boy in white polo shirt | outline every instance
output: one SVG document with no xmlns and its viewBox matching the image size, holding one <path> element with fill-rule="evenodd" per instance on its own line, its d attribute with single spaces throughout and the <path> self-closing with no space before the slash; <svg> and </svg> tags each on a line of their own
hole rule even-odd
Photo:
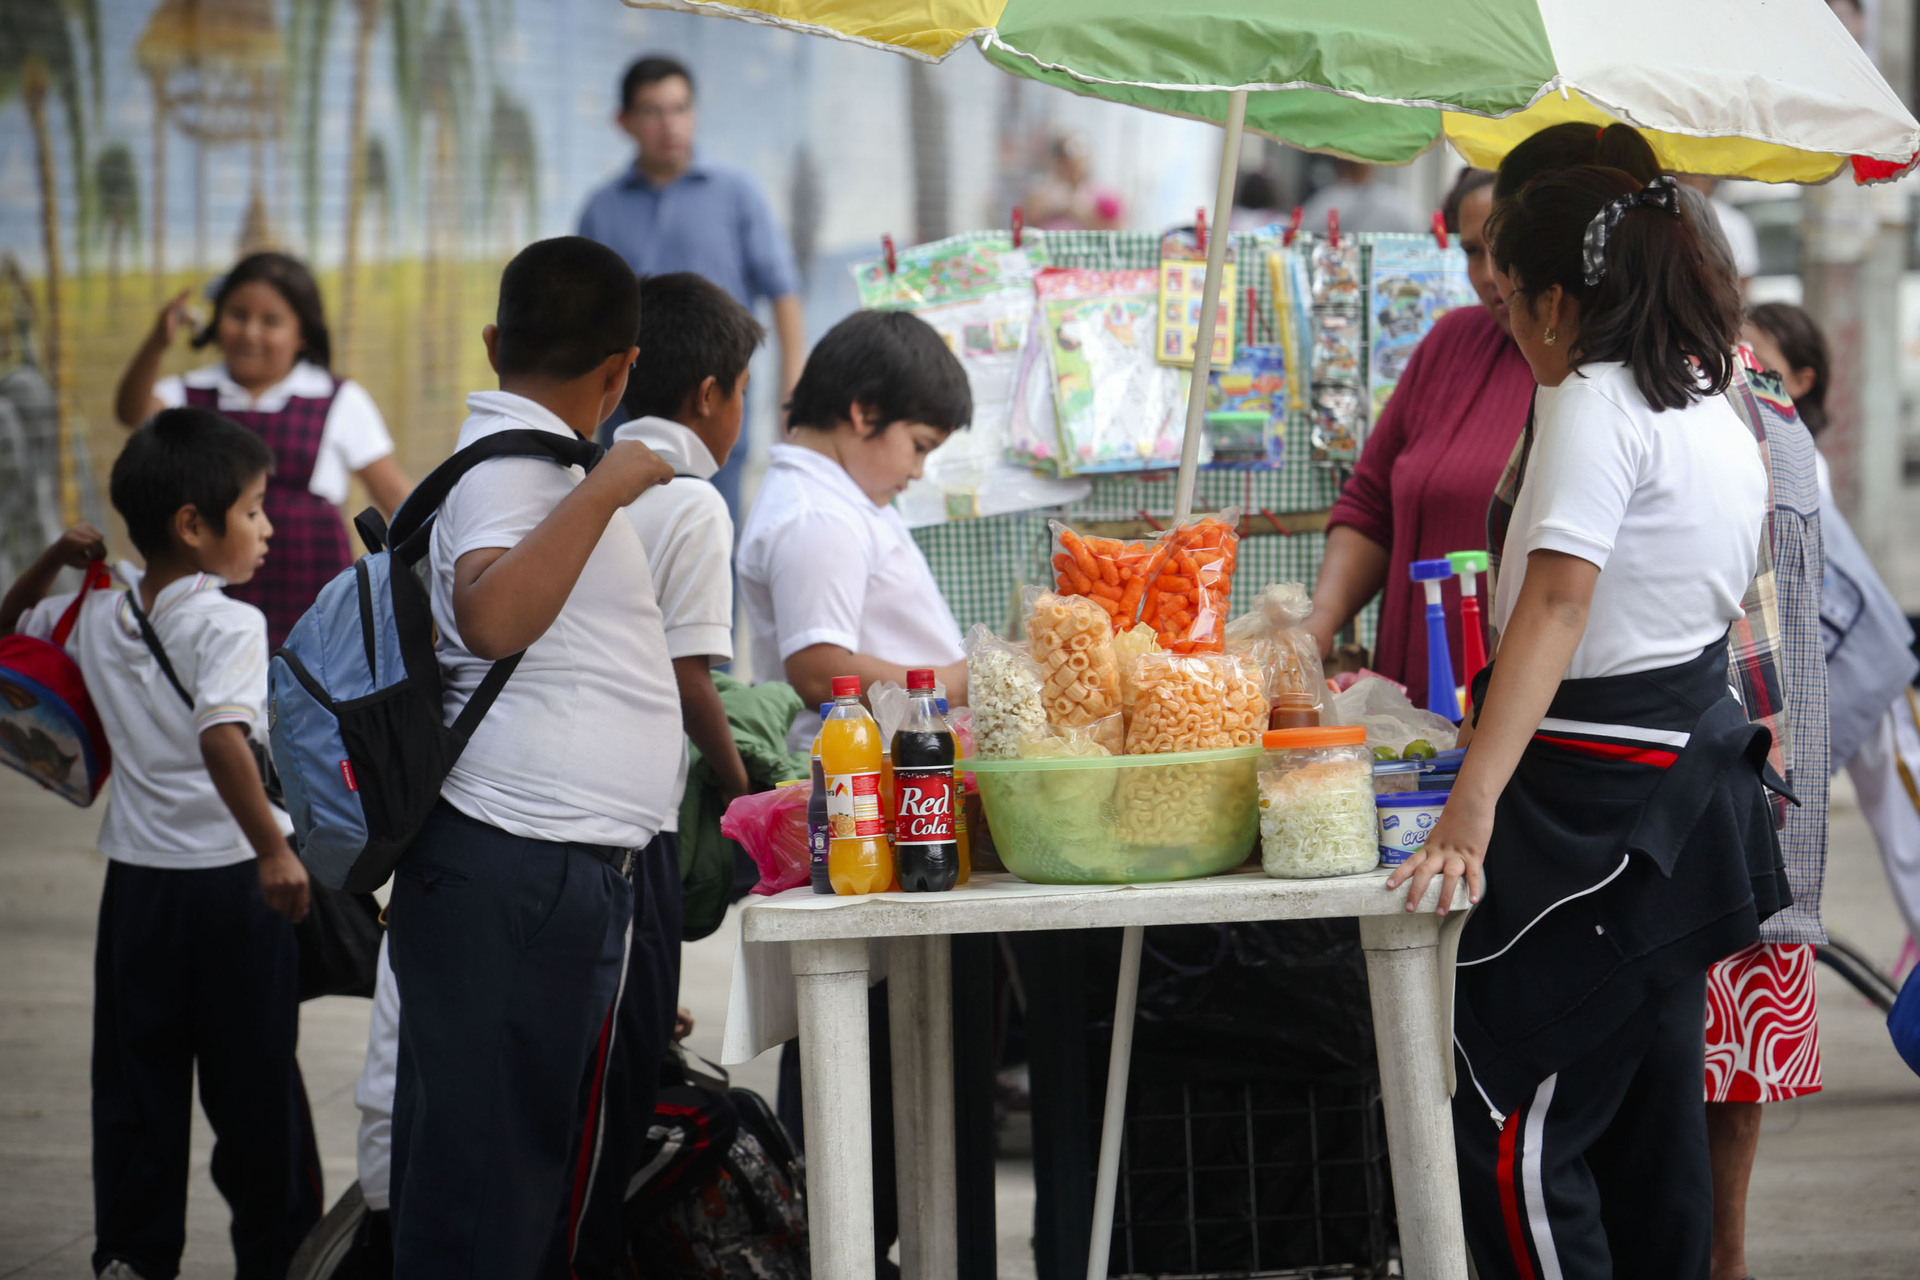
<svg viewBox="0 0 1920 1280">
<path fill-rule="evenodd" d="M 206 409 L 164 410 L 130 436 L 111 473 L 110 494 L 147 569 L 122 569 L 132 588 L 89 591 L 65 646 L 78 663 L 113 754 L 113 779 L 98 845 L 108 858 L 96 949 L 91 1078 L 96 1273 L 114 1280 L 171 1280 L 184 1250 L 191 1106 L 196 1065 L 201 1103 L 216 1136 L 215 1183 L 232 1208 L 236 1274 L 246 1280 L 279 1280 L 319 1213 L 319 1174 L 295 1051 L 298 1027 L 298 951 L 291 923 L 307 910 L 309 880 L 285 838 L 289 823 L 268 801 L 248 740 L 265 734 L 267 682 L 266 621 L 259 608 L 226 597 L 222 585 L 246 582 L 264 560 L 272 528 L 261 505 L 273 456 L 256 434 Z M 63 536 L 0 600 L 0 630 L 47 639 L 74 596 L 42 599 L 60 569 L 105 557 L 101 535 L 84 525 Z M 142 635 L 143 617 L 172 669 L 179 692 Z"/>
<path fill-rule="evenodd" d="M 955 706 L 965 701 L 966 671 L 959 628 L 923 556 L 891 502 L 923 471 L 925 456 L 971 420 L 972 398 L 964 369 L 933 328 L 908 312 L 866 311 L 849 316 L 826 334 L 812 352 L 788 405 L 791 443 L 775 445 L 761 487 L 741 532 L 737 563 L 752 642 L 754 673 L 759 680 L 784 676 L 810 708 L 831 700 L 834 676 L 859 676 L 863 689 L 884 678 L 904 685 L 908 667 L 935 667 Z M 804 711 L 794 730 L 811 740 L 818 714 Z"/>
<path fill-rule="evenodd" d="M 631 859 L 667 822 L 680 710 L 644 551 L 620 509 L 673 472 L 642 443 L 622 440 L 587 474 L 540 458 L 502 457 L 478 465 L 455 485 L 434 521 L 429 556 L 432 609 L 450 720 L 495 661 L 520 653 L 520 662 L 443 785 L 440 802 L 397 868 L 389 914 L 390 961 L 402 996 L 391 1190 L 396 1275 L 514 1280 L 567 1276 L 595 1174 L 604 1070 L 632 919 Z M 483 333 L 501 390 L 470 394 L 459 446 L 499 431 L 528 429 L 587 438 L 620 399 L 637 347 L 639 284 L 616 254 L 586 239 L 564 237 L 529 245 L 503 271 L 496 322 Z"/>
</svg>

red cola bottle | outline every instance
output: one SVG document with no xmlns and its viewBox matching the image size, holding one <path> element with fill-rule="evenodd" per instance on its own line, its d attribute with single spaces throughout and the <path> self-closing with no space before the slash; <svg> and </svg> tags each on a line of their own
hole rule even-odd
<svg viewBox="0 0 1920 1280">
<path fill-rule="evenodd" d="M 896 870 L 900 888 L 906 892 L 943 891 L 955 887 L 960 867 L 955 822 L 956 793 L 954 771 L 956 748 L 953 733 L 935 703 L 934 672 L 926 668 L 908 671 L 909 716 L 891 741 L 894 782 Z"/>
</svg>

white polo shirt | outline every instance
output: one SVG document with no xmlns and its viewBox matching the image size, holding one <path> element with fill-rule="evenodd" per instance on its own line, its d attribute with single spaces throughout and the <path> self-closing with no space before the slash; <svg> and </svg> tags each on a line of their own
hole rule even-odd
<svg viewBox="0 0 1920 1280">
<path fill-rule="evenodd" d="M 307 491 L 337 506 L 346 500 L 353 475 L 396 450 L 383 418 L 368 391 L 351 379 L 336 381 L 328 371 L 303 360 L 283 380 L 255 396 L 231 379 L 223 362 L 157 381 L 153 394 L 167 408 L 185 405 L 187 388 L 216 390 L 218 410 L 225 413 L 246 412 L 279 413 L 291 398 L 321 399 L 333 394 Z"/>
<path fill-rule="evenodd" d="M 143 641 L 125 590 L 110 588 L 90 592 L 65 646 L 78 664 L 112 751 L 112 770 L 98 846 L 110 859 L 131 865 L 176 870 L 211 869 L 252 860 L 256 854 L 216 790 L 200 751 L 200 733 L 218 724 L 239 723 L 253 736 L 265 735 L 268 656 L 264 615 L 255 606 L 225 596 L 218 576 L 194 575 L 168 583 L 158 594 L 148 618 L 182 685 L 194 697 L 191 709 L 182 700 Z M 17 632 L 46 640 L 74 597 L 68 594 L 43 601 L 21 617 Z M 123 563 L 119 575 L 136 589 L 142 574 Z M 291 823 L 280 813 L 283 831 L 291 832 Z"/>
<path fill-rule="evenodd" d="M 1743 616 L 1742 597 L 1755 572 L 1768 495 L 1765 469 L 1754 437 L 1722 395 L 1707 397 L 1682 408 L 1655 412 L 1638 390 L 1626 365 L 1609 362 L 1587 365 L 1556 388 L 1538 388 L 1535 403 L 1536 441 L 1511 519 L 1493 606 L 1496 626 L 1504 632 L 1524 583 L 1528 553 L 1545 549 L 1576 556 L 1600 567 L 1584 635 L 1566 674 L 1571 679 L 1627 674 L 1677 665 L 1722 640 L 1730 625 Z"/>
<path fill-rule="evenodd" d="M 837 461 L 804 446 L 778 444 L 772 447 L 769 466 L 741 531 L 736 562 L 752 645 L 754 675 L 760 680 L 784 678 L 785 659 L 815 644 L 831 644 L 891 663 L 910 666 L 941 666 L 962 660 L 961 632 L 922 554 L 896 509 L 875 504 Z"/>
<path fill-rule="evenodd" d="M 461 812 L 512 834 L 539 840 L 638 848 L 664 827 L 670 808 L 675 748 L 681 732 L 679 703 L 647 560 L 630 520 L 612 518 L 554 623 L 529 648 L 445 782 L 441 796 Z M 583 471 L 536 457 L 507 457 L 484 462 L 456 483 L 435 520 L 430 543 L 431 595 L 449 721 L 464 705 L 492 663 L 473 655 L 461 642 L 451 603 L 455 564 L 467 551 L 512 547 L 540 524 L 583 478 Z M 499 431 L 528 428 L 572 436 L 571 430 L 549 410 L 521 396 L 495 391 L 470 394 L 459 448 Z"/>
<path fill-rule="evenodd" d="M 674 482 L 648 490 L 625 510 L 644 549 L 662 619 L 669 659 L 704 657 L 716 664 L 732 660 L 733 595 L 732 576 L 733 526 L 724 498 L 709 480 L 719 468 L 708 448 L 689 427 L 663 418 L 645 417 L 624 423 L 615 431 L 615 440 L 639 440 L 660 456 L 677 474 Z M 688 755 L 684 736 L 665 831 L 677 831 L 677 816 L 687 783 Z"/>
</svg>

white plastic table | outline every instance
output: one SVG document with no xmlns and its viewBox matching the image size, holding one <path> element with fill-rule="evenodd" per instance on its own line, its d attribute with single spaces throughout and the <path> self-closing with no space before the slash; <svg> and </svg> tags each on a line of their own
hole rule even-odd
<svg viewBox="0 0 1920 1280">
<path fill-rule="evenodd" d="M 803 887 L 753 902 L 743 912 L 742 937 L 748 943 L 789 943 L 802 1052 L 812 1274 L 837 1280 L 870 1280 L 874 1276 L 868 1006 L 870 939 L 887 938 L 902 1275 L 915 1280 L 953 1280 L 957 1275 L 956 1189 L 949 934 L 1122 927 L 1125 931 L 1104 1133 L 1094 1211 L 1092 1272 L 1103 1278 L 1118 1164 L 1117 1135 L 1125 1097 L 1142 926 L 1358 916 L 1367 968 L 1403 1263 L 1407 1280 L 1465 1280 L 1467 1273 L 1449 1101 L 1451 956 L 1442 964 L 1437 880 L 1418 914 L 1404 910 L 1405 891 L 1386 892 L 1383 872 L 1335 879 L 1282 881 L 1250 870 L 1207 879 L 1137 886 L 1042 886 L 988 874 L 951 893 L 822 897 Z M 1448 920 L 1465 918 L 1464 888 Z"/>
</svg>

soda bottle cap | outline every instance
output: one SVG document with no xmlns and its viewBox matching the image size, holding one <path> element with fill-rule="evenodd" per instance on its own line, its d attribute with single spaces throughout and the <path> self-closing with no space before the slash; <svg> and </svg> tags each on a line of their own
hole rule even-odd
<svg viewBox="0 0 1920 1280">
<path fill-rule="evenodd" d="M 950 709 L 948 699 L 941 697 L 935 699 L 935 705 L 938 712 L 943 715 L 948 714 Z"/>
<path fill-rule="evenodd" d="M 842 698 L 857 698 L 861 692 L 860 679 L 856 676 L 841 676 L 832 678 L 831 686 L 832 692 L 836 700 Z"/>
<path fill-rule="evenodd" d="M 820 703 L 819 712 L 820 716 L 823 720 L 828 717 L 832 710 L 834 705 L 832 702 Z"/>
<path fill-rule="evenodd" d="M 912 690 L 932 690 L 935 686 L 935 672 L 930 669 L 910 669 L 907 674 L 907 689 Z"/>
</svg>

